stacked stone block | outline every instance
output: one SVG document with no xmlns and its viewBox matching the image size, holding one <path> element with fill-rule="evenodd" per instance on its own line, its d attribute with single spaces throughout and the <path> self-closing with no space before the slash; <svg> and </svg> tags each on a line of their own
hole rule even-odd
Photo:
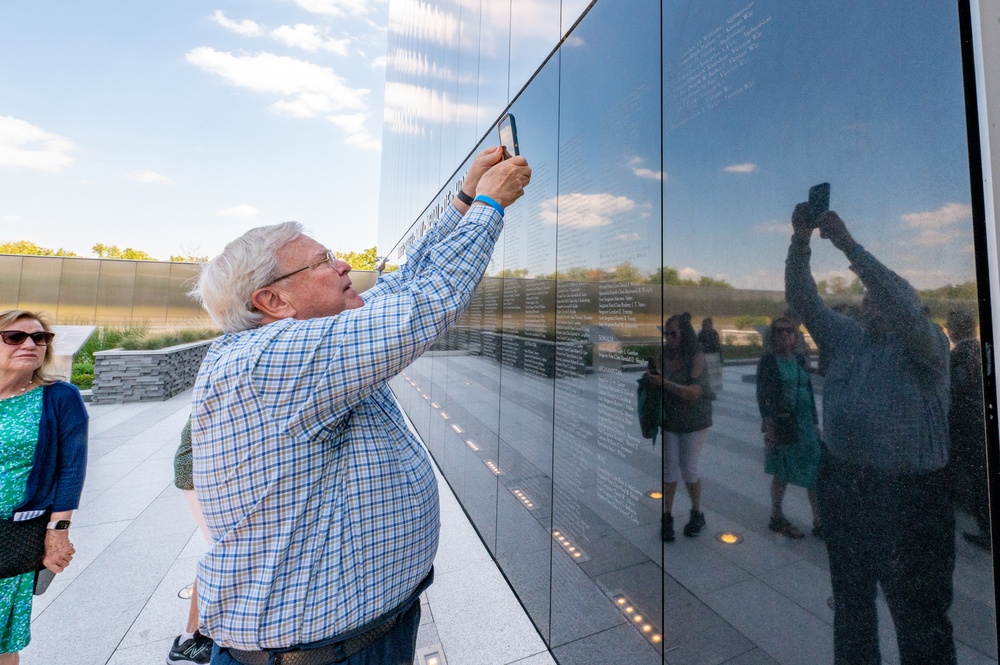
<svg viewBox="0 0 1000 665">
<path fill-rule="evenodd" d="M 92 404 L 114 404 L 141 401 L 163 401 L 193 386 L 202 361 L 213 339 L 148 351 L 130 351 L 115 349 L 95 353 L 94 381 L 92 389 Z"/>
</svg>

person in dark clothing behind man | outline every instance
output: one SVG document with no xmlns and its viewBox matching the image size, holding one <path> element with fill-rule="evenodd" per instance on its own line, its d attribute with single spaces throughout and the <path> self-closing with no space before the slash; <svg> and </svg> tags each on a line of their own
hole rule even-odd
<svg viewBox="0 0 1000 665">
<path fill-rule="evenodd" d="M 951 398 L 948 419 L 951 444 L 949 467 L 954 485 L 957 506 L 970 514 L 977 522 L 979 533 L 963 532 L 963 538 L 988 552 L 991 548 L 991 532 L 987 473 L 986 436 L 983 406 L 982 359 L 979 342 L 976 338 L 976 324 L 973 315 L 963 311 L 951 311 L 947 319 L 948 334 L 954 345 L 950 355 Z"/>
<path fill-rule="evenodd" d="M 843 253 L 866 288 L 859 320 L 836 313 L 820 300 L 810 269 L 811 220 L 807 203 L 796 206 L 792 219 L 793 235 L 786 262 L 786 298 L 828 359 L 824 391 L 823 426 L 825 446 L 818 479 L 819 506 L 827 543 L 835 609 L 834 628 L 835 664 L 863 665 L 880 663 L 876 603 L 877 585 L 881 585 L 895 624 L 901 664 L 955 664 L 956 653 L 948 611 L 952 601 L 955 556 L 954 517 L 945 467 L 948 461 L 949 343 L 942 331 L 928 317 L 915 289 L 856 242 L 836 212 L 823 213 L 816 221 L 821 235 Z"/>
</svg>

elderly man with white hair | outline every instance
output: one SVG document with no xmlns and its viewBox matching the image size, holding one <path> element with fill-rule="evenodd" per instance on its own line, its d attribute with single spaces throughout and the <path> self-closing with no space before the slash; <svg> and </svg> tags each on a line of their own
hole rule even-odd
<svg viewBox="0 0 1000 665">
<path fill-rule="evenodd" d="M 434 226 L 409 253 L 401 270 L 384 275 L 362 298 L 351 286 L 350 267 L 293 222 L 253 229 L 231 243 L 203 269 L 195 294 L 226 334 L 207 352 L 194 391 L 192 412 L 195 489 L 214 542 L 197 566 L 201 629 L 216 641 L 211 663 L 258 665 L 412 664 L 420 613 L 419 594 L 430 584 L 439 531 L 437 486 L 427 455 L 407 427 L 386 383 L 430 346 L 463 313 L 486 269 L 502 224 L 504 209 L 517 200 L 530 179 L 530 169 L 522 156 L 503 160 L 500 147 L 477 154 L 461 191 Z"/>
</svg>

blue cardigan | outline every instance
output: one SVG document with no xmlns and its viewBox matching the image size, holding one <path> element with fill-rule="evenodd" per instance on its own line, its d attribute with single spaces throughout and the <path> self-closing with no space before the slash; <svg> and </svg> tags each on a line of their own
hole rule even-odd
<svg viewBox="0 0 1000 665">
<path fill-rule="evenodd" d="M 26 500 L 15 512 L 44 510 L 51 512 L 59 512 L 78 508 L 86 471 L 88 432 L 88 415 L 78 389 L 70 383 L 57 382 L 43 387 L 43 403 L 37 444 L 32 467 L 27 482 Z"/>
</svg>

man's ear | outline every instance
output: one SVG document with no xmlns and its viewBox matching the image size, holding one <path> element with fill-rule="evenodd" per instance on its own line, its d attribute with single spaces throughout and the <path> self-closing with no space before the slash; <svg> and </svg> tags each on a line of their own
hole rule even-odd
<svg viewBox="0 0 1000 665">
<path fill-rule="evenodd" d="M 283 296 L 279 291 L 268 287 L 264 287 L 253 292 L 251 296 L 251 302 L 257 310 L 263 314 L 265 319 L 276 320 L 295 317 L 297 311 Z"/>
</svg>

